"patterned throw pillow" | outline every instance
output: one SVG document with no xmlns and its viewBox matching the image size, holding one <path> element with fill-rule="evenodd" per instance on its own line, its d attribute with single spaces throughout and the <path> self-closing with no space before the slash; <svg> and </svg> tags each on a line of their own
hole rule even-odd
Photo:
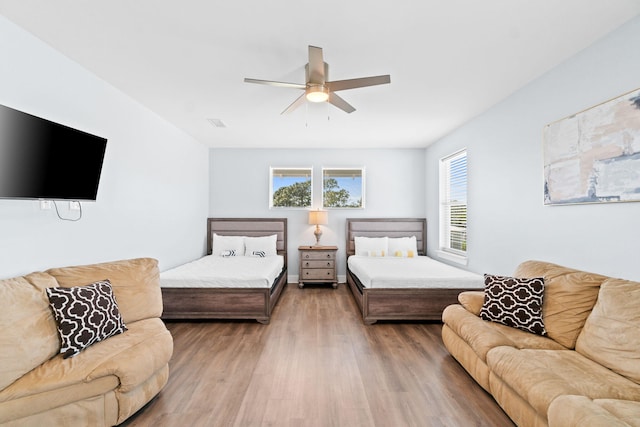
<svg viewBox="0 0 640 427">
<path fill-rule="evenodd" d="M 235 249 L 231 249 L 229 250 L 224 250 L 220 252 L 220 256 L 223 257 L 235 257 L 236 255 L 236 251 Z"/>
<path fill-rule="evenodd" d="M 362 253 L 366 256 L 373 257 L 384 257 L 385 255 L 385 251 L 383 250 L 377 251 L 373 250 L 371 251 L 367 251 Z"/>
<path fill-rule="evenodd" d="M 540 335 L 546 335 L 542 314 L 542 306 L 544 290 L 544 278 L 517 278 L 484 274 L 485 286 L 485 297 L 480 316 L 483 320 L 492 321 Z"/>
<path fill-rule="evenodd" d="M 397 250 L 392 254 L 390 256 L 406 258 L 413 258 L 415 254 L 414 251 L 410 250 L 406 251 Z"/>
<path fill-rule="evenodd" d="M 114 335 L 119 334 L 127 330 L 119 311 L 109 279 L 83 286 L 46 288 L 46 292 L 56 321 L 59 334 L 62 343 L 60 351 L 65 359 L 75 355 L 89 346 Z"/>
</svg>

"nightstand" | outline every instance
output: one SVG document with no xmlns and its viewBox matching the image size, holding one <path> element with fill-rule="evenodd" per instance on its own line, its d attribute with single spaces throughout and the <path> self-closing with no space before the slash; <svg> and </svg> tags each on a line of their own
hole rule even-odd
<svg viewBox="0 0 640 427">
<path fill-rule="evenodd" d="M 336 260 L 337 246 L 299 246 L 299 256 L 300 260 L 299 271 L 299 280 L 298 287 L 303 288 L 305 283 L 332 283 L 333 289 L 337 288 L 338 283 L 337 278 L 337 265 Z"/>
</svg>

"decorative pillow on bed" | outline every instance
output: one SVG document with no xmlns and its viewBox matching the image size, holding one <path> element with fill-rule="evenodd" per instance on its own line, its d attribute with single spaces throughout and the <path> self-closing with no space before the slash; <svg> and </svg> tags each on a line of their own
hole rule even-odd
<svg viewBox="0 0 640 427">
<path fill-rule="evenodd" d="M 412 257 L 417 256 L 417 240 L 415 236 L 410 237 L 388 238 L 388 256 L 399 257 Z"/>
<path fill-rule="evenodd" d="M 378 251 L 372 250 L 374 251 L 367 251 L 363 253 L 362 252 L 362 256 L 375 257 L 385 257 L 386 255 L 384 250 Z"/>
<path fill-rule="evenodd" d="M 408 258 L 412 258 L 418 255 L 417 254 L 417 253 L 412 250 L 407 250 L 409 251 L 403 250 L 398 250 L 391 252 L 390 250 L 388 256 L 397 257 Z"/>
<path fill-rule="evenodd" d="M 245 236 L 230 236 L 220 235 L 213 233 L 212 251 L 212 255 L 217 256 L 223 256 L 227 257 L 232 256 L 243 256 L 245 252 Z"/>
<path fill-rule="evenodd" d="M 245 237 L 245 256 L 256 256 L 260 257 L 273 256 L 277 255 L 277 235 L 276 234 L 272 235 L 259 237 Z"/>
<path fill-rule="evenodd" d="M 220 252 L 220 256 L 223 257 L 233 257 L 238 256 L 235 249 L 232 249 L 228 250 L 224 250 Z"/>
<path fill-rule="evenodd" d="M 546 335 L 542 314 L 542 308 L 544 289 L 544 278 L 518 278 L 485 274 L 484 279 L 485 283 L 484 302 L 479 315 L 483 320 L 492 321 L 540 335 Z"/>
<path fill-rule="evenodd" d="M 61 341 L 61 347 L 60 351 L 65 359 L 75 355 L 91 345 L 115 335 L 125 332 L 127 329 L 123 321 L 109 280 L 103 280 L 84 286 L 47 288 L 46 292 L 54 315 Z"/>
<path fill-rule="evenodd" d="M 354 239 L 355 251 L 355 255 L 366 256 L 385 256 L 388 251 L 388 237 L 371 237 L 355 236 Z"/>
</svg>

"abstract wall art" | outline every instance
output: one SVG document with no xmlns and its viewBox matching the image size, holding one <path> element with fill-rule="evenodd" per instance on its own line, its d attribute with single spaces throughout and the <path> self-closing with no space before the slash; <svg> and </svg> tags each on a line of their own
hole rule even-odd
<svg viewBox="0 0 640 427">
<path fill-rule="evenodd" d="M 544 182 L 544 205 L 554 205 L 593 203 L 626 202 L 640 201 L 640 88 L 545 126 L 543 134 Z"/>
</svg>

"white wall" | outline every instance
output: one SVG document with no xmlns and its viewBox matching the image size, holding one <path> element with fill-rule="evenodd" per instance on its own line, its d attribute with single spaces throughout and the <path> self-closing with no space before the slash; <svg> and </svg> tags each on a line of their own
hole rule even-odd
<svg viewBox="0 0 640 427">
<path fill-rule="evenodd" d="M 640 87 L 640 57 L 637 53 L 640 42 L 640 17 L 635 19 L 530 84 L 487 112 L 426 149 L 427 187 L 428 253 L 433 256 L 438 247 L 438 162 L 440 158 L 463 147 L 468 147 L 468 241 L 469 269 L 481 273 L 511 274 L 519 262 L 529 259 L 539 259 L 593 272 L 640 281 L 638 258 L 640 203 L 622 203 L 556 206 L 543 206 L 543 183 L 542 130 L 545 125 Z"/>
<path fill-rule="evenodd" d="M 313 167 L 313 209 L 321 207 L 322 167 L 365 167 L 365 209 L 330 209 L 329 214 L 329 224 L 323 227 L 321 244 L 338 246 L 338 274 L 341 281 L 345 281 L 346 267 L 345 255 L 346 233 L 345 218 L 366 217 L 425 217 L 425 196 L 424 149 L 386 150 L 374 149 L 370 150 L 276 149 L 210 149 L 211 181 L 210 216 L 215 217 L 288 217 L 288 261 L 290 282 L 297 281 L 298 269 L 298 246 L 315 244 L 314 226 L 307 224 L 308 214 L 306 209 L 269 209 L 269 167 Z"/>
<path fill-rule="evenodd" d="M 0 16 L 0 104 L 105 137 L 108 141 L 97 202 L 82 202 L 83 218 L 76 222 L 58 220 L 54 210 L 40 210 L 38 201 L 16 200 L 0 200 L 0 279 L 52 267 L 99 262 L 136 257 L 156 257 L 162 270 L 198 257 L 204 253 L 209 184 L 207 148 L 75 63 Z M 64 216 L 74 217 L 77 212 L 67 212 L 65 203 L 58 203 Z"/>
</svg>

